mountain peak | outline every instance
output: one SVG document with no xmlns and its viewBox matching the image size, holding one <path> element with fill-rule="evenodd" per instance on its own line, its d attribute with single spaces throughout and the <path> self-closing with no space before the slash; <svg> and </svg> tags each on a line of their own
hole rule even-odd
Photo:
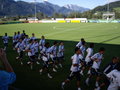
<svg viewBox="0 0 120 90">
<path fill-rule="evenodd" d="M 66 4 L 68 5 L 64 5 L 64 7 L 73 11 L 80 12 L 82 12 L 90 10 L 90 9 L 82 7 L 77 5 L 71 4 Z"/>
</svg>

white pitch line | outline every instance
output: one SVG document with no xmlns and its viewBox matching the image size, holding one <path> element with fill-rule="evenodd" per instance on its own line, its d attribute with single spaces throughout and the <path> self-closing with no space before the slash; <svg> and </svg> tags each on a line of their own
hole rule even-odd
<svg viewBox="0 0 120 90">
<path fill-rule="evenodd" d="M 81 28 L 92 26 L 97 26 L 95 25 L 88 25 L 90 26 L 85 26 L 77 28 L 73 28 L 64 30 L 65 31 L 61 31 L 57 32 L 59 31 L 53 33 L 45 34 L 45 36 L 50 36 L 56 34 L 62 33 L 74 30 L 78 29 L 77 30 Z M 99 25 L 98 23 L 97 25 Z M 64 29 L 63 27 L 62 29 Z M 56 29 L 57 29 L 57 28 L 56 27 Z"/>
</svg>

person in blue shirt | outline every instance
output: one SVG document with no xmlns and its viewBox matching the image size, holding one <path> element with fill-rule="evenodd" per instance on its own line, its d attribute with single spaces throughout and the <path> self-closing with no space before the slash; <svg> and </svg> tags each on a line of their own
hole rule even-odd
<svg viewBox="0 0 120 90">
<path fill-rule="evenodd" d="M 16 75 L 13 70 L 13 69 L 9 63 L 7 59 L 5 51 L 2 49 L 0 49 L 0 63 L 1 61 L 3 65 L 5 69 L 6 70 L 0 70 L 0 90 L 8 90 L 9 85 L 13 83 L 13 81 L 14 83 L 16 79 Z"/>
</svg>

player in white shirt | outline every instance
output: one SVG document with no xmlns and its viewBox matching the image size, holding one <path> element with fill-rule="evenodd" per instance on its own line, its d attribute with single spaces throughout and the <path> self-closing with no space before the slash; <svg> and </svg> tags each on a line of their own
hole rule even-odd
<svg viewBox="0 0 120 90">
<path fill-rule="evenodd" d="M 106 75 L 110 80 L 110 84 L 107 90 L 120 90 L 120 67 L 117 71 L 117 69 L 112 71 Z"/>
<path fill-rule="evenodd" d="M 36 38 L 34 33 L 32 33 L 32 37 L 29 39 L 35 40 Z"/>
<path fill-rule="evenodd" d="M 39 42 L 39 51 L 40 49 L 39 59 L 41 59 L 41 55 L 42 57 L 41 52 L 45 44 L 45 37 L 43 36 L 41 36 L 41 38 Z"/>
<path fill-rule="evenodd" d="M 59 43 L 58 52 L 57 54 L 59 66 L 62 68 L 62 63 L 64 59 L 64 43 L 62 41 Z"/>
<path fill-rule="evenodd" d="M 28 36 L 29 35 L 25 35 L 25 37 L 23 41 L 25 44 L 25 46 L 26 48 L 29 43 L 29 39 L 30 40 Z"/>
<path fill-rule="evenodd" d="M 80 48 L 82 44 L 83 41 L 85 41 L 84 38 L 81 38 L 81 39 L 77 45 L 75 46 L 79 48 Z"/>
<path fill-rule="evenodd" d="M 18 42 L 20 38 L 21 40 L 21 36 L 20 31 L 18 31 L 17 36 L 17 40 Z"/>
<path fill-rule="evenodd" d="M 15 47 L 19 55 L 19 56 L 15 58 L 18 60 L 20 60 L 21 64 L 22 66 L 23 64 L 22 60 L 23 58 L 23 54 L 24 48 L 25 50 L 24 44 L 22 40 L 23 39 L 19 39 L 19 41 L 16 45 Z"/>
<path fill-rule="evenodd" d="M 85 51 L 86 49 L 86 44 L 85 46 L 86 42 L 84 41 L 83 41 L 81 46 L 80 47 L 81 52 L 82 52 L 84 58 Z"/>
<path fill-rule="evenodd" d="M 53 45 L 53 46 L 50 47 L 50 57 L 52 61 L 53 65 L 53 71 L 56 72 L 58 71 L 54 68 L 58 68 L 56 64 L 57 58 L 57 46 L 58 42 L 56 40 Z"/>
<path fill-rule="evenodd" d="M 21 38 L 24 39 L 26 35 L 25 31 L 24 29 L 22 35 L 21 33 Z"/>
<path fill-rule="evenodd" d="M 100 72 L 100 66 L 103 59 L 103 55 L 105 51 L 105 48 L 101 47 L 99 50 L 99 52 L 93 55 L 91 58 L 93 60 L 93 64 L 91 69 L 91 73 L 86 80 L 86 84 L 89 85 L 89 81 L 92 76 L 96 75 L 97 77 L 95 85 L 95 87 L 99 87 L 99 83 L 98 83 L 100 78 L 101 77 L 99 77 L 101 73 Z"/>
<path fill-rule="evenodd" d="M 27 62 L 28 65 L 29 63 L 32 71 L 34 62 L 36 62 L 35 57 L 35 51 L 34 40 L 31 39 L 29 42 L 29 43 L 26 48 L 27 49 L 25 49 L 27 53 L 28 51 L 29 61 L 30 62 Z"/>
<path fill-rule="evenodd" d="M 4 45 L 4 50 L 6 50 L 8 46 L 8 42 L 9 38 L 7 34 L 7 33 L 4 34 L 6 35 L 2 37 L 2 38 Z"/>
<path fill-rule="evenodd" d="M 41 38 L 39 42 L 39 48 L 41 51 L 44 46 L 45 44 L 45 37 L 43 36 L 41 36 Z"/>
<path fill-rule="evenodd" d="M 12 39 L 13 39 L 13 50 L 15 50 L 15 45 L 16 45 L 18 41 L 17 40 L 17 34 L 18 33 L 14 32 L 14 35 Z"/>
<path fill-rule="evenodd" d="M 35 54 L 36 63 L 39 64 L 40 64 L 38 60 L 39 52 L 39 44 L 36 38 L 34 41 Z"/>
<path fill-rule="evenodd" d="M 103 71 L 103 75 L 100 76 L 100 77 L 103 82 L 98 86 L 100 87 L 96 87 L 95 90 L 101 90 L 101 88 L 105 86 L 109 86 L 110 84 L 110 82 L 107 76 L 106 75 L 110 73 L 112 71 L 116 69 L 119 69 L 120 65 L 119 57 L 115 57 L 115 55 L 112 59 L 112 62 L 111 62 L 106 66 L 105 67 L 102 71 Z"/>
<path fill-rule="evenodd" d="M 80 74 L 80 58 L 79 54 L 81 54 L 81 52 L 79 48 L 77 46 L 75 49 L 75 53 L 72 57 L 72 64 L 70 70 L 71 73 L 70 74 L 67 79 L 63 82 L 62 83 L 62 89 L 64 89 L 65 84 L 69 83 L 71 79 L 73 79 L 75 76 L 77 80 L 77 84 L 78 90 L 81 90 L 80 85 L 80 77 L 81 79 Z"/>
<path fill-rule="evenodd" d="M 90 74 L 90 70 L 93 63 L 93 60 L 92 62 L 91 58 L 93 55 L 93 53 L 94 43 L 90 43 L 90 45 L 88 49 L 86 50 L 87 54 L 85 58 L 86 66 L 89 68 L 88 73 L 89 74 Z"/>
<path fill-rule="evenodd" d="M 50 54 L 49 49 L 49 43 L 47 42 L 44 46 L 41 52 L 42 56 L 43 65 L 42 70 L 41 68 L 39 72 L 40 72 L 41 75 L 43 71 L 46 70 L 47 71 L 47 75 L 49 78 L 53 78 L 52 77 L 49 72 L 49 63 L 48 65 L 49 59 L 49 52 Z"/>
</svg>

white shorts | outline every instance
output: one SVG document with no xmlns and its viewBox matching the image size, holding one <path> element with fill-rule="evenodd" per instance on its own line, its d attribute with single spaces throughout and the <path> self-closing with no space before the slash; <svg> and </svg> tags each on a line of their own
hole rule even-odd
<svg viewBox="0 0 120 90">
<path fill-rule="evenodd" d="M 85 60 L 86 63 L 90 62 L 92 60 L 88 57 L 86 57 Z"/>
<path fill-rule="evenodd" d="M 42 60 L 46 62 L 47 60 L 48 62 L 48 58 L 44 56 L 42 56 Z"/>
</svg>

